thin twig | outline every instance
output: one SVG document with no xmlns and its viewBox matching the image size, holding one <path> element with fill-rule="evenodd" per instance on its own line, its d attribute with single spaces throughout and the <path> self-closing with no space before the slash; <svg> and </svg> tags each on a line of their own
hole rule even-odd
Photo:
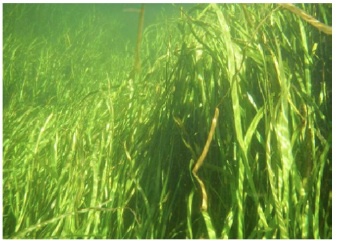
<svg viewBox="0 0 337 241">
<path fill-rule="evenodd" d="M 192 171 L 192 172 L 194 176 L 198 182 L 200 186 L 202 193 L 202 203 L 201 210 L 203 211 L 207 211 L 207 193 L 203 181 L 198 177 L 197 172 L 203 163 L 206 156 L 208 152 L 210 144 L 214 134 L 217 123 L 218 118 L 219 114 L 219 109 L 217 108 L 216 107 L 214 116 L 212 122 L 212 123 L 207 140 L 202 153 L 196 163 Z"/>
<path fill-rule="evenodd" d="M 332 27 L 321 22 L 316 19 L 301 9 L 297 7 L 293 4 L 287 3 L 280 3 L 279 5 L 297 15 L 307 22 L 312 25 L 319 30 L 325 33 L 325 34 L 332 35 Z"/>
<path fill-rule="evenodd" d="M 217 108 L 216 107 L 215 112 L 212 122 L 211 128 L 209 133 L 208 138 L 205 145 L 202 153 L 195 165 L 193 169 L 193 172 L 196 173 L 199 169 L 203 163 L 204 160 L 208 152 L 211 141 L 215 131 L 215 126 L 216 128 L 217 121 L 219 114 L 219 109 Z"/>
</svg>

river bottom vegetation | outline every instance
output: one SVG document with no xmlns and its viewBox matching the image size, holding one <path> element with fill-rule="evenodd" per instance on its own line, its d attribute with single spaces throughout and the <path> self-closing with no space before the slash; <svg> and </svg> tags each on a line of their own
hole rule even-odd
<svg viewBox="0 0 337 241">
<path fill-rule="evenodd" d="M 85 17 L 79 14 L 73 4 L 68 6 L 68 15 L 54 6 L 34 4 L 4 4 L 3 71 L 3 238 L 83 238 L 115 239 L 148 238 L 248 238 L 252 239 L 273 238 L 332 238 L 332 36 L 330 30 L 332 15 L 332 4 L 304 4 L 290 5 L 268 4 L 198 4 L 187 10 L 177 8 L 180 17 L 164 19 L 159 23 L 145 27 L 137 41 L 139 62 L 135 68 L 134 48 L 123 44 L 117 33 L 122 30 L 116 21 L 104 21 L 94 11 Z M 44 23 L 37 20 L 43 17 L 58 18 L 61 13 L 62 21 Z M 75 16 L 78 20 L 75 30 L 69 27 L 69 20 Z M 319 24 L 313 25 L 304 14 L 316 19 Z"/>
</svg>

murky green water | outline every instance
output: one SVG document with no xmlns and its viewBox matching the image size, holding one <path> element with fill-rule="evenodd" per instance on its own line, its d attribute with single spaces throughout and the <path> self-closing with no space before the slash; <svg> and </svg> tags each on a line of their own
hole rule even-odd
<svg viewBox="0 0 337 241">
<path fill-rule="evenodd" d="M 332 41 L 331 32 L 332 18 L 332 4 L 302 4 L 290 5 L 268 4 L 3 4 L 3 230 L 4 238 L 228 238 L 332 238 Z M 306 21 L 301 10 L 318 20 L 321 24 L 314 26 Z"/>
</svg>

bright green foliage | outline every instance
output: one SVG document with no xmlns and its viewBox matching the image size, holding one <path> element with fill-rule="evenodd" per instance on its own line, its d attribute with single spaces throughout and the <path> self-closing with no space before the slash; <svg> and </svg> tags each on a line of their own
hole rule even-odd
<svg viewBox="0 0 337 241">
<path fill-rule="evenodd" d="M 11 30 L 12 18 L 19 20 L 25 12 L 36 11 L 46 14 L 41 6 L 13 5 L 4 7 L 3 86 L 4 98 L 3 123 L 3 233 L 5 238 L 242 238 L 332 238 L 332 119 L 331 115 L 332 81 L 332 38 L 305 22 L 298 16 L 276 4 L 202 4 L 193 6 L 189 11 L 181 10 L 181 17 L 145 28 L 142 49 L 142 70 L 135 79 L 128 78 L 133 66 L 133 55 L 127 50 L 114 51 L 111 45 L 119 44 L 118 39 L 111 40 L 111 32 L 118 33 L 117 23 L 98 25 L 97 15 L 89 16 L 77 27 L 78 31 L 69 31 L 66 20 L 45 38 L 34 32 L 35 26 L 27 27 L 24 37 Z M 201 190 L 191 171 L 205 144 L 215 108 L 219 109 L 219 116 L 214 136 L 204 163 L 198 172 L 205 185 L 208 196 L 208 210 L 201 211 Z M 300 4 L 296 6 L 327 25 L 332 25 L 332 4 Z"/>
</svg>

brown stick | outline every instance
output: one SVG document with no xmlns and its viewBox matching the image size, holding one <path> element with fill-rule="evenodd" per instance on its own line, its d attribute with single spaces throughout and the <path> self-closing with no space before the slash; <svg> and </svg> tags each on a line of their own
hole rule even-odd
<svg viewBox="0 0 337 241">
<path fill-rule="evenodd" d="M 134 74 L 139 74 L 141 69 L 140 51 L 141 47 L 142 38 L 142 34 L 144 21 L 144 5 L 143 3 L 139 14 L 138 31 L 137 36 L 137 40 L 135 54 L 134 72 Z"/>
<path fill-rule="evenodd" d="M 211 128 L 205 145 L 202 153 L 196 163 L 193 169 L 193 172 L 196 173 L 199 169 L 203 163 L 204 160 L 208 152 L 211 141 L 215 131 L 215 128 L 216 126 L 219 113 L 219 109 L 217 108 L 216 107 L 215 112 L 212 122 Z"/>
<path fill-rule="evenodd" d="M 194 176 L 198 182 L 200 186 L 202 193 L 202 203 L 201 210 L 203 211 L 207 211 L 207 193 L 203 181 L 198 177 L 197 172 L 203 163 L 206 156 L 208 152 L 210 144 L 212 140 L 215 130 L 219 114 L 219 109 L 217 108 L 216 107 L 215 112 L 214 117 L 213 117 L 211 126 L 207 140 L 202 153 L 196 163 L 192 171 L 192 172 Z"/>
<path fill-rule="evenodd" d="M 310 15 L 305 12 L 301 9 L 292 4 L 285 3 L 283 4 L 278 4 L 297 15 L 307 22 L 315 27 L 321 31 L 329 35 L 332 35 L 332 27 L 327 25 L 320 22 L 316 19 Z"/>
</svg>

